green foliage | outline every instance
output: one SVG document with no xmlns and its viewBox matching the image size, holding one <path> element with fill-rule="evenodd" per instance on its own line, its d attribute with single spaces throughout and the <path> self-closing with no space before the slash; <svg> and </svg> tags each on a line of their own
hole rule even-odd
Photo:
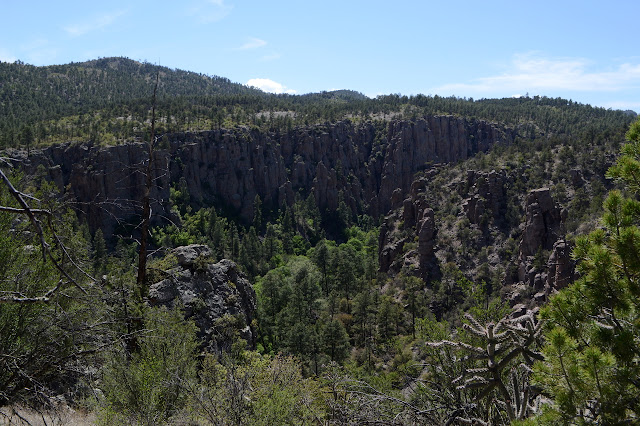
<svg viewBox="0 0 640 426">
<path fill-rule="evenodd" d="M 43 67 L 17 63 L 0 63 L 0 81 L 10 82 L 0 87 L 0 146 L 28 146 L 33 141 L 48 143 L 78 139 L 100 143 L 118 143 L 144 137 L 150 114 L 148 97 L 152 90 L 154 76 L 160 72 L 162 83 L 159 88 L 157 106 L 158 117 L 156 129 L 159 133 L 228 128 L 243 125 L 267 131 L 292 131 L 295 126 L 332 122 L 348 118 L 356 122 L 373 119 L 386 120 L 393 118 L 415 119 L 420 115 L 449 114 L 500 122 L 518 129 L 520 134 L 543 144 L 542 134 L 581 137 L 595 143 L 609 129 L 628 125 L 631 120 L 628 114 L 580 104 L 560 98 L 532 97 L 473 100 L 454 97 L 384 95 L 371 99 L 355 92 L 338 91 L 315 93 L 298 96 L 268 94 L 230 81 L 222 77 L 210 76 L 141 63 L 124 58 L 104 58 L 93 61 Z M 338 217 L 347 225 L 352 219 L 341 204 Z M 25 136 L 25 126 L 29 127 L 31 136 Z"/>
<path fill-rule="evenodd" d="M 194 421 L 218 425 L 305 425 L 318 424 L 324 416 L 320 385 L 312 379 L 303 379 L 300 366 L 294 358 L 282 356 L 271 357 L 245 352 L 238 361 L 227 357 L 221 362 L 210 355 L 205 356 L 202 369 L 199 374 L 200 382 L 190 389 L 190 413 Z"/>
<path fill-rule="evenodd" d="M 333 360 L 341 363 L 347 361 L 354 345 L 352 335 L 366 347 L 363 361 L 371 365 L 373 353 L 378 344 L 390 344 L 399 331 L 404 329 L 402 325 L 404 319 L 399 304 L 389 297 L 383 310 L 384 319 L 377 320 L 377 311 L 379 300 L 373 287 L 375 273 L 366 269 L 375 268 L 374 259 L 377 255 L 377 235 L 375 229 L 366 232 L 356 227 L 349 229 L 350 238 L 348 242 L 336 246 L 335 242 L 323 239 L 314 247 L 307 251 L 308 256 L 288 257 L 284 265 L 268 271 L 255 285 L 258 301 L 258 317 L 259 337 L 262 350 L 271 354 L 281 352 L 298 355 L 310 371 L 318 372 L 323 363 Z M 385 338 L 378 340 L 382 332 Z"/>
<path fill-rule="evenodd" d="M 104 321 L 100 318 L 105 308 L 101 301 L 101 287 L 88 284 L 89 279 L 74 267 L 66 269 L 68 276 L 75 279 L 78 286 L 72 285 L 43 253 L 43 248 L 36 232 L 26 215 L 8 213 L 3 210 L 0 214 L 0 319 L 0 406 L 15 404 L 35 407 L 50 406 L 57 389 L 64 388 L 70 400 L 83 397 L 76 393 L 72 385 L 83 376 L 77 365 L 79 361 L 88 362 L 87 355 L 106 341 Z M 77 266 L 88 267 L 88 244 L 84 233 L 72 214 L 54 201 L 51 185 L 45 185 L 28 200 L 36 208 L 47 209 L 51 216 L 40 216 L 41 224 L 50 218 L 49 226 L 42 226 L 44 240 L 55 259 L 73 260 Z M 0 205 L 15 208 L 19 207 L 4 184 L 0 184 Z M 18 176 L 11 176 L 15 187 L 25 191 L 25 181 Z M 62 243 L 73 257 L 65 257 L 62 251 Z M 49 302 L 35 300 L 46 295 Z"/>
<path fill-rule="evenodd" d="M 622 183 L 628 195 L 612 190 L 604 203 L 605 213 L 602 219 L 603 227 L 577 240 L 574 255 L 579 261 L 578 268 L 580 279 L 554 297 L 542 311 L 543 317 L 548 319 L 549 325 L 546 335 L 545 362 L 536 364 L 536 380 L 554 400 L 554 405 L 547 409 L 546 416 L 552 419 L 560 419 L 564 423 L 589 423 L 618 424 L 637 422 L 640 412 L 640 392 L 637 385 L 640 372 L 638 360 L 640 336 L 638 326 L 640 322 L 640 204 L 637 200 L 640 188 L 634 176 L 640 168 L 640 138 L 637 133 L 637 121 L 628 134 L 634 140 L 622 149 L 623 155 L 609 171 L 609 176 Z"/>
<path fill-rule="evenodd" d="M 58 361 L 132 331 L 131 323 L 144 319 L 157 332 L 141 335 L 140 351 L 114 351 L 104 370 L 102 423 L 154 423 L 180 416 L 217 424 L 282 424 L 382 422 L 440 424 L 452 419 L 506 422 L 510 411 L 529 413 L 521 386 L 528 373 L 512 364 L 525 353 L 520 349 L 498 374 L 507 391 L 489 389 L 490 398 L 479 398 L 486 372 L 473 371 L 487 366 L 464 354 L 469 347 L 487 351 L 487 323 L 498 323 L 507 312 L 494 299 L 504 281 L 504 269 L 497 266 L 489 245 L 498 246 L 499 264 L 507 265 L 516 257 L 522 211 L 521 195 L 531 188 L 561 182 L 553 191 L 569 209 L 572 232 L 598 213 L 606 188 L 596 177 L 604 171 L 613 141 L 631 119 L 622 113 L 544 97 L 476 101 L 452 97 L 387 95 L 372 99 L 348 91 L 297 96 L 265 94 L 221 79 L 137 63 L 120 57 L 48 68 L 0 63 L 0 81 L 12 82 L 0 88 L 0 146 L 31 146 L 80 138 L 102 145 L 137 140 L 147 134 L 149 74 L 163 72 L 158 104 L 158 133 L 246 126 L 237 131 L 242 137 L 256 131 L 324 133 L 329 123 L 349 117 L 356 123 L 372 120 L 371 156 L 383 164 L 389 119 L 412 119 L 429 114 L 451 114 L 494 121 L 513 127 L 516 140 L 511 146 L 499 146 L 455 167 L 424 166 L 430 175 L 424 201 L 436 210 L 436 223 L 448 224 L 447 232 L 438 233 L 437 249 L 447 260 L 428 282 L 417 276 L 416 266 L 408 261 L 400 274 L 390 278 L 378 273 L 378 236 L 374 217 L 355 215 L 369 210 L 346 191 L 339 191 L 336 211 L 319 212 L 314 193 L 294 186 L 295 202 L 278 210 L 256 195 L 251 225 L 222 209 L 196 207 L 207 200 L 192 199 L 184 179 L 174 183 L 169 194 L 176 223 L 152 230 L 155 246 L 167 248 L 195 243 L 210 245 L 215 259 L 234 259 L 256 284 L 258 345 L 262 353 L 296 355 L 298 359 L 243 353 L 236 343 L 232 361 L 206 357 L 199 384 L 194 378 L 193 330 L 174 313 L 148 312 L 142 304 L 132 304 L 131 247 L 118 242 L 119 259 L 109 258 L 104 238 L 98 230 L 89 245 L 88 229 L 71 224 L 65 240 L 97 276 L 107 275 L 105 294 L 98 286 L 80 299 L 73 288 L 51 305 L 0 306 L 1 353 L 15 356 L 34 381 L 17 383 L 16 369 L 0 357 L 0 397 L 7 401 L 37 383 L 62 383 L 66 365 Z M 603 415 L 608 410 L 634 414 L 635 331 L 636 293 L 637 200 L 640 147 L 629 145 L 609 176 L 624 182 L 628 190 L 610 194 L 603 229 L 578 242 L 576 253 L 584 263 L 582 286 L 558 296 L 547 314 L 559 328 L 549 331 L 553 344 L 544 350 L 548 361 L 538 370 L 538 379 L 558 403 L 543 410 L 540 419 L 570 422 L 577 418 L 613 423 L 617 418 Z M 4 223 L 0 233 L 1 290 L 35 295 L 57 283 L 58 274 L 42 261 L 38 246 L 22 222 Z M 507 170 L 506 204 L 492 217 L 488 211 L 476 225 L 460 211 L 463 188 L 448 186 L 469 168 Z M 324 373 L 333 396 L 330 415 L 317 409 L 319 386 L 301 375 Z M 227 315 L 215 322 L 217 332 L 231 339 L 244 324 L 240 316 Z M 162 279 L 175 262 L 170 256 L 150 262 L 149 280 Z M 334 166 L 339 185 L 359 186 L 355 176 L 340 162 Z M 452 332 L 466 310 L 478 321 Z M 586 179 L 575 184 L 567 178 L 571 167 L 579 167 Z M 405 251 L 417 248 L 417 240 L 406 234 Z M 87 334 L 101 323 L 113 324 L 110 330 Z M 548 253 L 539 251 L 535 265 L 543 268 Z M 454 343 L 425 348 L 424 340 Z M 627 135 L 637 140 L 640 124 L 636 123 Z M 176 142 L 165 136 L 159 147 L 167 149 Z M 432 313 L 447 323 L 423 319 Z M 561 372 L 558 358 L 572 368 Z M 425 360 L 418 370 L 413 356 Z M 167 363 L 156 357 L 165 350 Z M 200 268 L 212 259 L 200 259 Z M 454 189 L 439 196 L 443 187 Z M 27 97 L 27 87 L 37 88 Z"/>
<path fill-rule="evenodd" d="M 101 275 L 106 273 L 107 249 L 106 244 L 102 230 L 98 229 L 95 233 L 93 239 L 93 270 L 95 275 Z"/>
<path fill-rule="evenodd" d="M 342 362 L 349 354 L 350 345 L 349 340 L 349 336 L 342 322 L 335 319 L 326 323 L 322 331 L 322 339 L 325 353 L 329 355 L 331 361 L 338 362 Z"/>
<path fill-rule="evenodd" d="M 191 386 L 196 376 L 196 351 L 198 344 L 196 340 L 196 326 L 191 322 L 185 321 L 180 310 L 169 311 L 162 309 L 149 308 L 145 311 L 143 335 L 138 339 L 139 351 L 130 355 L 123 349 L 116 348 L 109 354 L 102 372 L 101 390 L 104 394 L 100 416 L 100 424 L 129 424 L 154 425 L 166 421 L 181 410 L 187 400 L 186 390 Z"/>
</svg>

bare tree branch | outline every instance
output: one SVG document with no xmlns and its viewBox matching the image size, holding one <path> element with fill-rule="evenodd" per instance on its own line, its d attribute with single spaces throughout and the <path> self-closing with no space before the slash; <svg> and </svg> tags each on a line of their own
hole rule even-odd
<svg viewBox="0 0 640 426">
<path fill-rule="evenodd" d="M 25 214 L 29 219 L 38 237 L 42 250 L 43 262 L 49 261 L 63 276 L 67 281 L 85 294 L 87 294 L 86 290 L 80 285 L 58 261 L 51 251 L 51 247 L 46 240 L 42 222 L 36 216 L 43 215 L 48 218 L 47 225 L 51 231 L 56 242 L 63 252 L 63 258 L 67 258 L 75 268 L 93 281 L 96 281 L 78 265 L 73 260 L 69 254 L 53 228 L 53 224 L 51 220 L 53 215 L 50 211 L 41 209 L 32 209 L 24 198 L 33 198 L 28 196 L 15 188 L 4 172 L 0 168 L 0 179 L 8 189 L 13 198 L 17 201 L 21 208 L 17 209 L 9 207 L 4 207 L 0 210 L 15 214 Z M 62 280 L 57 285 L 48 291 L 44 295 L 35 297 L 11 296 L 6 296 L 0 297 L 0 303 L 14 302 L 15 303 L 26 303 L 47 302 L 54 293 L 61 287 Z"/>
</svg>

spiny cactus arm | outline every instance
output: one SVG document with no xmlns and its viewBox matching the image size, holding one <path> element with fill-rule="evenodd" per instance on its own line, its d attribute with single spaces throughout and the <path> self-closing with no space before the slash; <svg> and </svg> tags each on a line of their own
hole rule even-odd
<svg viewBox="0 0 640 426">
<path fill-rule="evenodd" d="M 517 323 L 519 324 L 518 330 L 522 330 L 521 333 L 528 333 L 528 334 L 532 340 L 539 340 L 541 334 L 543 330 L 544 320 L 536 320 L 533 316 L 528 314 L 522 317 L 524 319 L 518 319 Z"/>
<path fill-rule="evenodd" d="M 533 365 L 534 361 L 526 352 L 523 352 L 523 358 L 528 365 Z"/>
<path fill-rule="evenodd" d="M 456 420 L 464 424 L 478 425 L 483 426 L 488 426 L 488 423 L 480 419 L 473 417 L 475 418 L 468 418 L 470 419 L 458 417 Z"/>
<path fill-rule="evenodd" d="M 493 400 L 500 408 L 505 409 L 506 409 L 506 402 L 498 398 L 497 398 Z"/>
<path fill-rule="evenodd" d="M 464 316 L 471 324 L 467 325 L 474 328 L 482 334 L 485 335 L 486 331 L 485 327 L 478 322 L 470 313 L 465 313 Z"/>
<path fill-rule="evenodd" d="M 545 321 L 544 320 L 540 320 L 535 324 L 534 329 L 535 333 L 534 334 L 536 338 L 539 338 L 540 335 L 543 330 L 543 326 L 545 325 Z"/>
<path fill-rule="evenodd" d="M 511 338 L 511 334 L 507 331 L 505 331 L 498 333 L 494 333 L 494 336 L 493 341 L 500 343 L 510 339 Z"/>
<path fill-rule="evenodd" d="M 484 348 L 477 347 L 467 344 L 463 342 L 459 342 L 459 347 L 463 349 L 467 350 L 476 354 L 483 357 L 486 356 L 486 352 Z"/>
<path fill-rule="evenodd" d="M 467 424 L 484 426 L 488 426 L 490 424 L 483 420 L 475 417 L 463 417 L 461 414 L 465 412 L 466 407 L 462 407 L 457 409 L 450 414 L 448 419 L 444 425 L 449 426 L 455 423 L 460 424 Z M 475 404 L 472 404 L 473 408 L 475 408 Z"/>
<path fill-rule="evenodd" d="M 521 406 L 520 405 L 520 410 L 518 414 L 518 419 L 523 419 L 527 418 L 531 407 L 528 401 L 529 401 L 530 388 L 529 386 L 525 386 L 522 400 L 523 402 Z"/>
<path fill-rule="evenodd" d="M 497 382 L 493 380 L 488 382 L 488 384 L 482 391 L 474 400 L 479 401 L 483 399 L 497 386 Z"/>
<path fill-rule="evenodd" d="M 502 318 L 495 324 L 495 329 L 497 330 L 501 330 L 505 325 L 510 323 L 513 320 L 506 316 Z"/>
<path fill-rule="evenodd" d="M 433 342 L 426 342 L 427 346 L 435 348 L 439 348 L 445 346 L 447 346 L 456 347 L 458 343 L 446 340 L 441 340 L 443 341 Z"/>
<path fill-rule="evenodd" d="M 460 389 L 468 388 L 469 389 L 474 388 L 478 388 L 483 387 L 490 384 L 489 380 L 481 376 L 477 375 L 476 375 L 466 379 L 464 384 L 457 387 Z"/>
<path fill-rule="evenodd" d="M 487 330 L 483 328 L 484 329 L 479 329 L 470 324 L 466 323 L 463 324 L 463 329 L 464 329 L 481 338 L 486 338 L 487 334 Z"/>
<path fill-rule="evenodd" d="M 544 361 L 545 359 L 543 354 L 539 352 L 528 349 L 523 349 L 523 355 L 527 356 L 527 357 L 535 359 L 535 360 Z M 531 362 L 530 365 L 532 364 Z"/>
<path fill-rule="evenodd" d="M 528 322 L 535 323 L 535 320 L 530 310 L 526 314 L 518 316 L 518 317 L 509 319 L 509 322 L 514 323 L 524 323 Z"/>
<path fill-rule="evenodd" d="M 511 373 L 512 389 L 513 394 L 514 398 L 515 407 L 515 411 L 519 414 L 522 403 L 519 384 L 518 377 L 516 369 L 512 369 Z M 525 400 L 525 406 L 526 404 L 526 398 Z"/>
<path fill-rule="evenodd" d="M 485 350 L 483 348 L 479 348 L 462 342 L 454 342 L 446 340 L 443 340 L 438 342 L 428 342 L 426 343 L 428 346 L 436 348 L 440 347 L 447 346 L 459 349 L 464 349 L 481 355 L 485 354 Z"/>
<path fill-rule="evenodd" d="M 485 374 L 489 372 L 489 369 L 485 367 L 481 368 L 473 368 L 467 369 L 464 371 L 468 374 Z"/>
<path fill-rule="evenodd" d="M 523 351 L 523 349 L 518 347 L 513 349 L 503 358 L 499 361 L 496 367 L 496 371 L 500 371 L 505 368 L 507 364 Z"/>
<path fill-rule="evenodd" d="M 494 357 L 498 357 L 503 355 L 502 354 L 508 350 L 512 350 L 513 346 L 512 344 L 501 343 L 503 344 L 497 344 L 495 347 L 494 353 Z M 511 342 L 506 342 L 509 343 Z"/>
<path fill-rule="evenodd" d="M 504 399 L 506 411 L 511 421 L 515 420 L 515 413 L 513 409 L 511 397 L 507 389 L 502 381 L 499 376 L 499 372 L 495 372 L 495 378 L 496 386 Z"/>
<path fill-rule="evenodd" d="M 527 328 L 521 324 L 517 323 L 518 324 L 508 324 L 505 326 L 508 330 L 510 333 L 514 333 L 520 336 L 526 336 L 530 334 L 531 334 L 528 328 Z"/>
</svg>

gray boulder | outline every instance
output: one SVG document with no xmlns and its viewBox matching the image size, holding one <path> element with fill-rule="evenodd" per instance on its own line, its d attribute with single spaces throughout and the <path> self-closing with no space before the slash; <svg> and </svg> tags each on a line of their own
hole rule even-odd
<svg viewBox="0 0 640 426">
<path fill-rule="evenodd" d="M 153 306 L 165 306 L 172 309 L 177 303 L 184 308 L 186 318 L 194 321 L 199 328 L 198 335 L 204 350 L 215 353 L 220 353 L 229 349 L 235 338 L 240 337 L 246 340 L 250 348 L 255 347 L 256 334 L 252 324 L 256 309 L 256 295 L 250 283 L 234 262 L 224 259 L 216 263 L 212 262 L 211 251 L 206 245 L 189 245 L 172 250 L 172 254 L 176 257 L 178 266 L 168 271 L 166 278 L 150 286 L 149 295 L 149 303 Z"/>
</svg>

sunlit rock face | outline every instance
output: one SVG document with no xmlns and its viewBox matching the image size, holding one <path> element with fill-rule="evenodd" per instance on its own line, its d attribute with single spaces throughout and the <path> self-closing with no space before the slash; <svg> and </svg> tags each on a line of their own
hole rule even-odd
<svg viewBox="0 0 640 426">
<path fill-rule="evenodd" d="M 256 295 L 250 283 L 234 262 L 224 259 L 216 263 L 211 261 L 211 250 L 206 245 L 190 245 L 176 248 L 172 252 L 177 261 L 177 267 L 165 272 L 166 278 L 150 286 L 149 295 L 149 303 L 153 306 L 165 306 L 169 308 L 179 306 L 184 309 L 186 318 L 194 321 L 198 328 L 198 336 L 204 349 L 210 352 L 217 353 L 228 351 L 236 335 L 246 340 L 250 348 L 255 348 L 256 330 L 252 328 L 256 309 Z"/>
</svg>

